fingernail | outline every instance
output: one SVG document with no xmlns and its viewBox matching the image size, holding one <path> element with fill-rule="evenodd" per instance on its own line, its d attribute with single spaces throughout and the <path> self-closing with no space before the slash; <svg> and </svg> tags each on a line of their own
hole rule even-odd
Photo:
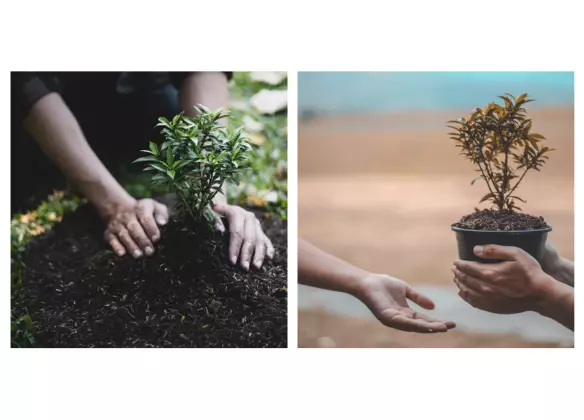
<svg viewBox="0 0 584 420">
<path fill-rule="evenodd" d="M 153 242 L 157 242 L 159 239 L 160 238 L 156 235 L 153 235 L 151 239 L 152 239 Z"/>
<path fill-rule="evenodd" d="M 230 259 L 231 263 L 234 265 L 235 265 L 237 260 L 236 256 L 232 256 Z"/>
<path fill-rule="evenodd" d="M 134 258 L 138 258 L 142 256 L 142 252 L 139 250 L 135 250 L 133 253 Z"/>
<path fill-rule="evenodd" d="M 245 270 L 248 271 L 249 271 L 249 263 L 248 261 L 244 261 L 242 265 Z"/>
<path fill-rule="evenodd" d="M 483 248 L 483 246 L 482 245 L 478 245 L 474 247 L 474 250 L 473 248 L 475 254 L 478 255 L 482 254 Z"/>
<path fill-rule="evenodd" d="M 214 225 L 214 229 L 219 232 L 222 233 L 224 233 L 224 227 L 220 224 L 218 223 Z"/>
<path fill-rule="evenodd" d="M 149 256 L 152 255 L 154 251 L 153 250 L 151 247 L 147 246 L 145 249 L 146 256 L 147 255 Z"/>
<path fill-rule="evenodd" d="M 261 269 L 261 261 L 256 261 L 255 260 L 254 265 L 258 270 Z"/>
<path fill-rule="evenodd" d="M 160 219 L 157 219 L 157 223 L 160 225 L 165 225 L 167 222 L 167 220 L 162 218 L 158 218 Z"/>
<path fill-rule="evenodd" d="M 125 255 L 125 251 L 123 250 L 119 250 L 117 253 L 118 256 L 121 257 Z"/>
</svg>

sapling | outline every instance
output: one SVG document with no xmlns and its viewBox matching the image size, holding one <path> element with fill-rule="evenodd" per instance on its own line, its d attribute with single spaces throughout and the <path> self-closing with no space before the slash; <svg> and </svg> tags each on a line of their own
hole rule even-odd
<svg viewBox="0 0 584 420">
<path fill-rule="evenodd" d="M 510 211 L 521 210 L 515 202 L 526 202 L 514 193 L 529 170 L 539 171 L 548 158 L 547 154 L 554 149 L 539 146 L 545 138 L 542 134 L 532 132 L 532 120 L 527 117 L 524 105 L 533 101 L 525 92 L 516 98 L 510 94 L 499 96 L 504 102 L 503 106 L 492 102 L 483 108 L 476 108 L 471 115 L 449 123 L 454 132 L 449 133 L 463 155 L 475 164 L 480 175 L 472 181 L 471 185 L 481 179 L 485 181 L 489 191 L 479 202 L 490 201 L 498 211 Z"/>
<path fill-rule="evenodd" d="M 168 191 L 175 192 L 179 199 L 178 205 L 196 221 L 205 220 L 210 227 L 215 217 L 212 207 L 213 200 L 219 194 L 223 194 L 223 187 L 226 182 L 239 183 L 241 172 L 249 166 L 248 152 L 251 148 L 244 134 L 243 127 L 232 130 L 223 126 L 220 120 L 229 116 L 229 112 L 222 109 L 211 110 L 199 104 L 196 108 L 198 115 L 190 118 L 182 113 L 176 115 L 171 121 L 161 116 L 156 127 L 160 127 L 163 140 L 161 144 L 150 142 L 149 150 L 141 150 L 149 155 L 133 161 L 142 162 L 146 166 L 144 170 L 153 172 L 152 184 L 164 186 Z"/>
</svg>

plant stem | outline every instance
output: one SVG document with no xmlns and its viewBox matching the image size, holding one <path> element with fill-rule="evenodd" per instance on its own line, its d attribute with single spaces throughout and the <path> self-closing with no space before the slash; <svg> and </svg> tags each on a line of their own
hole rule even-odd
<svg viewBox="0 0 584 420">
<path fill-rule="evenodd" d="M 504 205 L 506 201 L 506 191 L 508 180 L 509 172 L 508 163 L 508 159 L 510 147 L 510 141 L 506 141 L 506 140 L 502 133 L 501 129 L 499 124 L 498 130 L 502 141 L 505 146 L 505 160 L 503 168 L 503 181 L 500 196 L 501 203 Z"/>
<path fill-rule="evenodd" d="M 184 196 L 180 190 L 179 191 L 179 196 L 183 202 L 183 204 L 185 208 L 188 212 L 192 218 L 192 219 L 196 221 L 197 220 L 186 200 Z"/>
<path fill-rule="evenodd" d="M 508 194 L 508 196 L 512 196 L 511 195 L 515 190 L 521 182 L 525 176 L 529 169 L 532 169 L 529 167 L 527 167 L 517 182 L 514 186 L 510 191 Z"/>
</svg>

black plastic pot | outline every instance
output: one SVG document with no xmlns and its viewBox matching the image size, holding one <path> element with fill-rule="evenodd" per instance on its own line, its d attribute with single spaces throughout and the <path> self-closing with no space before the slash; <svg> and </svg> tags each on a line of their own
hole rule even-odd
<svg viewBox="0 0 584 420">
<path fill-rule="evenodd" d="M 485 259 L 479 258 L 474 254 L 473 249 L 476 245 L 483 245 L 492 244 L 517 247 L 524 250 L 539 261 L 543 254 L 548 232 L 552 230 L 551 226 L 547 228 L 534 230 L 508 231 L 497 231 L 475 230 L 465 229 L 452 226 L 450 227 L 456 234 L 458 248 L 459 258 L 463 260 L 477 261 L 485 263 L 490 263 L 499 262 L 499 260 Z"/>
</svg>

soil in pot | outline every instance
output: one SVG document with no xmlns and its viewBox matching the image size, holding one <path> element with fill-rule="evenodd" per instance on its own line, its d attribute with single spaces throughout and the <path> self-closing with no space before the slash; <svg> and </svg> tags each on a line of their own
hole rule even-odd
<svg viewBox="0 0 584 420">
<path fill-rule="evenodd" d="M 287 347 L 287 227 L 285 222 L 277 218 L 267 218 L 262 211 L 253 210 L 267 235 L 272 240 L 276 253 L 274 260 L 265 264 L 262 270 L 245 271 L 230 264 L 227 259 L 228 234 L 210 233 L 207 225 L 189 225 L 185 219 L 175 220 L 162 228 L 162 238 L 153 256 L 135 260 L 131 256 L 117 257 L 103 241 L 103 224 L 90 206 L 83 206 L 67 217 L 51 231 L 33 241 L 29 246 L 26 258 L 26 269 L 23 283 L 28 311 L 34 321 L 38 345 L 42 347 Z"/>
<path fill-rule="evenodd" d="M 473 249 L 476 245 L 496 244 L 521 248 L 538 260 L 541 259 L 547 238 L 547 233 L 552 230 L 542 217 L 532 216 L 528 214 L 508 211 L 482 210 L 477 210 L 473 213 L 462 217 L 460 221 L 451 226 L 456 233 L 459 255 L 462 260 L 471 260 L 483 262 L 499 262 L 499 260 L 492 260 L 479 258 L 474 254 Z"/>
</svg>

